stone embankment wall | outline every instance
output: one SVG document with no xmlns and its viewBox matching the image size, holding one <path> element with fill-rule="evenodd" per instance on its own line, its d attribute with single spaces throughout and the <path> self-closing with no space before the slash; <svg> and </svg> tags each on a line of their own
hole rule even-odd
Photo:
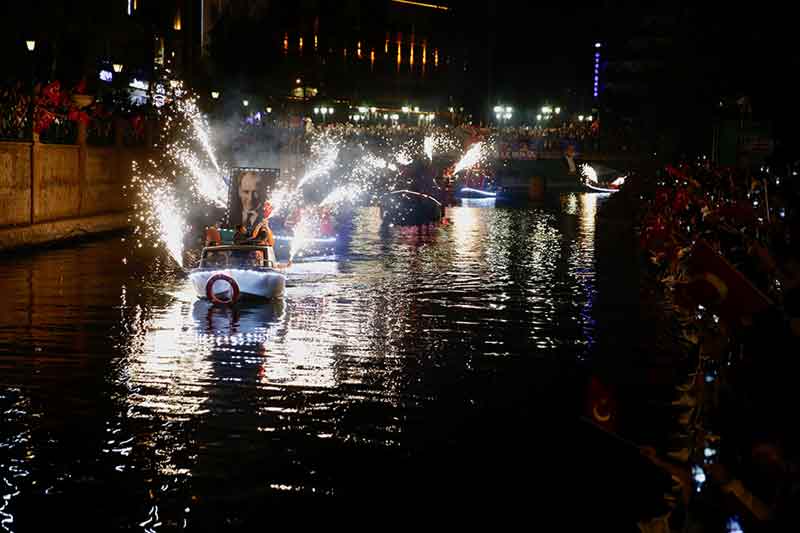
<svg viewBox="0 0 800 533">
<path fill-rule="evenodd" d="M 0 251 L 93 233 L 122 229 L 127 226 L 131 199 L 125 196 L 123 186 L 131 181 L 132 160 L 146 157 L 148 152 L 146 148 L 110 147 L 92 147 L 85 144 L 71 145 L 53 145 L 36 142 L 0 142 Z"/>
</svg>

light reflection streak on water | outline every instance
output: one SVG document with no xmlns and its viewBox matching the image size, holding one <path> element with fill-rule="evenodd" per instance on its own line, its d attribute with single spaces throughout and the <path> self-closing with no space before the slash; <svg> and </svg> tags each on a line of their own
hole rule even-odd
<svg viewBox="0 0 800 533">
<path fill-rule="evenodd" d="M 576 281 L 577 285 L 583 292 L 584 303 L 580 313 L 587 350 L 591 348 L 594 338 L 594 326 L 596 322 L 593 311 L 593 304 L 596 296 L 595 271 L 596 262 L 595 253 L 596 221 L 598 201 L 608 196 L 604 194 L 583 193 L 579 200 L 581 222 L 570 262 L 572 266 L 572 274 Z"/>
<path fill-rule="evenodd" d="M 9 390 L 2 394 L 0 406 L 4 408 L 2 413 L 4 426 L 12 431 L 7 434 L 3 433 L 4 437 L 0 441 L 0 460 L 4 459 L 0 466 L 0 514 L 0 528 L 5 531 L 12 532 L 17 531 L 15 523 L 14 502 L 25 488 L 36 482 L 30 478 L 31 473 L 28 464 L 36 457 L 32 447 L 29 417 L 35 416 L 29 399 L 18 390 Z M 11 399 L 13 403 L 9 408 L 5 408 L 7 399 Z"/>
</svg>

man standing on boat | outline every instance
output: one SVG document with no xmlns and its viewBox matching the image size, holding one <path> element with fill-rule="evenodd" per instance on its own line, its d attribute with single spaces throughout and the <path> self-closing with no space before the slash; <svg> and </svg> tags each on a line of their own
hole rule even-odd
<svg viewBox="0 0 800 533">
<path fill-rule="evenodd" d="M 569 144 L 566 149 L 565 154 L 563 159 L 567 169 L 568 175 L 578 175 L 578 166 L 575 160 L 575 148 L 573 144 Z"/>
</svg>

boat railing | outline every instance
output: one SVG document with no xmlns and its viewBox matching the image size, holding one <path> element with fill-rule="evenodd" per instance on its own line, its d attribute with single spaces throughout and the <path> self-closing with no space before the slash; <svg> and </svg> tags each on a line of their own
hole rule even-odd
<svg viewBox="0 0 800 533">
<path fill-rule="evenodd" d="M 272 246 L 253 245 L 219 245 L 204 247 L 202 251 L 199 268 L 223 268 L 260 267 L 275 268 L 276 263 L 275 258 L 274 251 Z"/>
</svg>

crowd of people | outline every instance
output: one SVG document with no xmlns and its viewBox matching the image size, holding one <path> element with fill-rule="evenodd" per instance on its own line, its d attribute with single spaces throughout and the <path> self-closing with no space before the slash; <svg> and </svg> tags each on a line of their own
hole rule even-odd
<svg viewBox="0 0 800 533">
<path fill-rule="evenodd" d="M 638 222 L 641 250 L 672 304 L 696 364 L 688 383 L 678 385 L 679 395 L 673 405 L 685 406 L 685 426 L 691 434 L 686 456 L 677 462 L 692 465 L 691 477 L 698 486 L 693 505 L 707 517 L 716 517 L 720 524 L 734 514 L 745 531 L 796 531 L 800 522 L 800 442 L 795 435 L 793 420 L 798 405 L 792 383 L 800 367 L 796 357 L 800 328 L 800 164 L 775 169 L 764 166 L 757 172 L 717 167 L 703 160 L 666 168 L 651 176 L 632 176 L 611 203 L 627 203 Z M 699 486 L 707 480 L 713 488 L 701 492 Z"/>
<path fill-rule="evenodd" d="M 321 134 L 328 134 L 346 141 L 369 142 L 371 146 L 401 146 L 408 141 L 421 138 L 430 133 L 440 139 L 448 138 L 453 141 L 448 147 L 449 151 L 455 152 L 477 141 L 496 140 L 498 153 L 502 153 L 505 145 L 515 152 L 522 146 L 531 153 L 564 152 L 568 146 L 573 146 L 579 154 L 607 150 L 617 152 L 631 150 L 634 143 L 624 135 L 603 131 L 602 136 L 599 121 L 564 122 L 558 125 L 548 125 L 528 127 L 484 127 L 468 125 L 432 124 L 416 125 L 381 123 L 375 124 L 334 121 L 313 124 L 309 121 L 299 120 L 294 122 L 261 116 L 245 119 L 234 136 L 231 144 L 234 151 L 246 151 L 251 148 L 267 146 L 274 151 L 287 150 L 301 153 L 309 148 L 311 138 Z"/>
<path fill-rule="evenodd" d="M 536 126 L 532 128 L 523 127 L 517 128 L 504 128 L 497 131 L 499 139 L 503 142 L 527 144 L 529 150 L 539 152 L 563 152 L 567 146 L 573 145 L 580 152 L 598 151 L 599 131 L 599 122 L 583 122 L 568 122 L 557 126 Z"/>
</svg>

